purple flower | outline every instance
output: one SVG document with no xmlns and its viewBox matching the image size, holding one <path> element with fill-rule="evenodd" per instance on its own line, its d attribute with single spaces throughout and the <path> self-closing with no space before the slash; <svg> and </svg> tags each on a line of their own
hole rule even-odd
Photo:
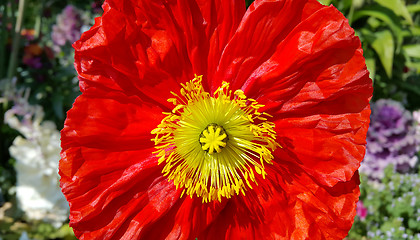
<svg viewBox="0 0 420 240">
<path fill-rule="evenodd" d="M 94 13 L 102 13 L 102 9 L 101 6 L 103 2 L 102 0 L 95 0 L 91 5 L 92 9 Z"/>
<path fill-rule="evenodd" d="M 367 136 L 367 141 L 366 156 L 359 171 L 366 174 L 373 179 L 381 179 L 384 175 L 384 170 L 389 164 L 393 165 L 395 170 L 404 174 L 416 165 L 418 159 L 416 155 L 420 141 L 419 135 L 417 135 L 412 114 L 408 111 L 397 101 L 386 99 L 382 99 L 371 105 L 372 110 L 370 127 Z"/>
<path fill-rule="evenodd" d="M 23 63 L 28 66 L 35 69 L 39 69 L 43 67 L 42 62 L 40 57 L 33 57 L 29 58 L 25 58 L 23 59 Z"/>
<path fill-rule="evenodd" d="M 79 39 L 81 35 L 81 28 L 83 24 L 82 13 L 72 5 L 67 5 L 63 10 L 61 14 L 57 15 L 56 23 L 52 28 L 52 33 L 51 37 L 55 46 L 54 49 L 59 52 L 61 46 L 63 46 L 67 43 L 72 43 Z"/>
<path fill-rule="evenodd" d="M 360 199 L 357 203 L 356 208 L 356 214 L 362 221 L 366 219 L 366 217 L 368 214 L 368 209 L 364 206 L 362 201 Z"/>
</svg>

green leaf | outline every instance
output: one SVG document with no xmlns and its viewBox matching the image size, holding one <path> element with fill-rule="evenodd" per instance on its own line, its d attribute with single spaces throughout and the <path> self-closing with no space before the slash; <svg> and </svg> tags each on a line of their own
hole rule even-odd
<svg viewBox="0 0 420 240">
<path fill-rule="evenodd" d="M 412 4 L 414 5 L 410 5 L 406 6 L 407 10 L 411 13 L 413 13 L 420 12 L 420 4 Z"/>
<path fill-rule="evenodd" d="M 417 70 L 416 72 L 419 74 L 420 74 L 420 63 L 416 62 L 407 62 L 406 65 L 408 68 L 413 68 Z"/>
<path fill-rule="evenodd" d="M 376 68 L 376 60 L 374 55 L 372 51 L 373 50 L 366 50 L 364 53 L 365 58 L 365 62 L 368 70 L 369 72 L 369 76 L 373 81 L 375 80 Z"/>
<path fill-rule="evenodd" d="M 321 4 L 326 5 L 326 6 L 331 4 L 332 0 L 318 0 Z"/>
<path fill-rule="evenodd" d="M 406 7 L 405 2 L 402 0 L 375 0 L 375 2 L 376 2 L 382 6 L 383 6 L 392 10 L 396 15 L 401 16 L 406 20 L 407 20 L 410 25 L 413 25 L 413 21 L 409 12 L 407 8 Z"/>
<path fill-rule="evenodd" d="M 374 82 L 376 70 L 376 63 L 375 58 L 366 58 L 366 65 L 369 72 L 369 76 Z"/>
<path fill-rule="evenodd" d="M 394 40 L 392 35 L 390 31 L 386 30 L 378 32 L 376 34 L 375 32 L 376 38 L 372 43 L 371 45 L 372 47 L 378 55 L 379 58 L 383 66 L 388 77 L 391 78 L 392 76 L 392 70 L 394 55 L 394 48 L 395 50 Z"/>
<path fill-rule="evenodd" d="M 365 0 L 352 0 L 352 5 L 357 9 L 364 5 L 365 4 Z"/>
<path fill-rule="evenodd" d="M 382 21 L 378 20 L 379 19 L 373 17 L 369 17 L 367 21 L 367 22 L 370 27 L 371 28 L 375 30 L 376 29 L 380 27 L 382 23 Z"/>
<path fill-rule="evenodd" d="M 409 37 L 416 36 L 420 36 L 420 27 L 418 26 L 413 26 L 408 29 L 403 31 L 402 33 L 403 37 Z"/>
<path fill-rule="evenodd" d="M 406 55 L 410 57 L 419 58 L 420 60 L 420 44 L 413 44 L 411 45 L 407 45 L 403 46 L 403 50 Z"/>
<path fill-rule="evenodd" d="M 394 12 L 387 8 L 379 5 L 372 5 L 363 8 L 359 10 L 354 13 L 352 21 L 354 22 L 362 18 L 367 17 L 374 17 L 384 22 L 389 28 L 391 30 L 397 41 L 396 47 L 397 53 L 399 52 L 399 48 L 402 44 L 403 38 L 402 29 L 401 25 L 400 20 L 395 14 Z"/>
</svg>

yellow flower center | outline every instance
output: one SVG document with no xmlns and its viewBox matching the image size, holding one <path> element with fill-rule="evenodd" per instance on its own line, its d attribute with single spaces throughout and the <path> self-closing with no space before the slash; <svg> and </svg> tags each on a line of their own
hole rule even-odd
<svg viewBox="0 0 420 240">
<path fill-rule="evenodd" d="M 216 200 L 221 201 L 222 197 L 229 198 L 236 194 L 245 194 L 246 189 L 252 189 L 252 182 L 256 183 L 255 172 L 265 178 L 265 163 L 271 164 L 273 157 L 272 152 L 279 146 L 277 142 L 273 123 L 266 120 L 270 115 L 257 111 L 263 106 L 253 99 L 247 98 L 242 90 L 237 90 L 233 93 L 229 88 L 229 84 L 225 82 L 216 90 L 212 96 L 204 90 L 201 84 L 202 76 L 197 76 L 192 80 L 183 85 L 179 94 L 171 92 L 175 97 L 167 100 L 175 105 L 171 113 L 164 113 L 166 116 L 157 127 L 151 133 L 155 135 L 154 141 L 159 164 L 165 163 L 162 173 L 179 188 L 183 188 L 182 194 L 186 193 L 191 197 L 197 196 L 202 198 L 204 203 Z"/>
</svg>

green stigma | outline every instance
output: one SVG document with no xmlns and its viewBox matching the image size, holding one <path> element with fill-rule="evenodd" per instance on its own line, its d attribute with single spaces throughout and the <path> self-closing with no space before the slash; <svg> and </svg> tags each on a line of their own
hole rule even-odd
<svg viewBox="0 0 420 240">
<path fill-rule="evenodd" d="M 211 123 L 204 129 L 200 135 L 199 141 L 202 147 L 202 149 L 210 154 L 214 154 L 214 149 L 218 153 L 220 153 L 225 146 L 228 139 L 228 136 L 225 131 L 223 127 L 218 125 L 219 124 Z"/>
</svg>

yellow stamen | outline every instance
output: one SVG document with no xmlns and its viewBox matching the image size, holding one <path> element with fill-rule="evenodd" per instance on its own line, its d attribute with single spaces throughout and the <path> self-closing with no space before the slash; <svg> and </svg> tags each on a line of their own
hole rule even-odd
<svg viewBox="0 0 420 240">
<path fill-rule="evenodd" d="M 202 76 L 196 75 L 194 79 L 182 85 L 179 95 L 172 92 L 173 97 L 167 100 L 175 105 L 171 113 L 164 113 L 166 116 L 152 133 L 156 135 L 153 140 L 156 146 L 155 154 L 159 159 L 159 164 L 166 162 L 162 171 L 165 176 L 174 183 L 177 188 L 184 188 L 182 192 L 192 197 L 195 195 L 202 198 L 204 202 L 229 198 L 236 194 L 244 194 L 248 188 L 252 189 L 252 183 L 256 184 L 255 172 L 265 178 L 266 174 L 264 164 L 271 164 L 273 157 L 272 153 L 279 145 L 276 141 L 276 136 L 273 123 L 267 121 L 268 114 L 257 111 L 263 106 L 253 99 L 247 98 L 242 90 L 236 90 L 233 94 L 229 88 L 229 84 L 225 82 L 216 90 L 212 96 L 204 90 L 201 84 Z"/>
</svg>

